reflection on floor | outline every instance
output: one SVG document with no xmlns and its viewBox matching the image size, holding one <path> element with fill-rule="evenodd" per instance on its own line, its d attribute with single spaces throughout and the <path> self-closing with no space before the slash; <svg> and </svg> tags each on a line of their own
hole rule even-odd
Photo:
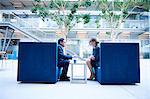
<svg viewBox="0 0 150 99">
<path fill-rule="evenodd" d="M 93 81 L 88 81 L 87 84 L 72 84 L 69 82 L 59 82 L 55 84 L 21 84 L 16 81 L 17 71 L 17 61 L 8 60 L 3 62 L 3 67 L 1 61 L 0 64 L 0 99 L 150 99 L 150 94 L 149 96 L 150 90 L 150 64 L 150 60 L 140 60 L 141 66 L 140 65 L 141 71 L 141 82 L 140 84 L 132 85 L 101 85 L 97 82 Z M 78 74 L 81 72 L 76 70 L 76 71 Z M 89 77 L 89 73 L 88 71 L 88 75 Z"/>
</svg>

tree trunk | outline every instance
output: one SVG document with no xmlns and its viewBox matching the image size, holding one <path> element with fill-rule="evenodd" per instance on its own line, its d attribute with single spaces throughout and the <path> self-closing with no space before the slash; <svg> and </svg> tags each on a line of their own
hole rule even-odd
<svg viewBox="0 0 150 99">
<path fill-rule="evenodd" d="M 113 42 L 116 38 L 115 37 L 115 33 L 112 29 L 111 34 L 111 39 Z"/>
<path fill-rule="evenodd" d="M 63 37 L 67 43 L 68 40 L 67 37 L 68 33 L 68 29 L 65 25 L 65 28 L 63 34 L 64 34 Z M 65 54 L 68 54 L 66 53 L 67 47 L 67 46 L 65 46 L 64 51 Z"/>
<path fill-rule="evenodd" d="M 68 30 L 67 26 L 65 26 L 64 37 L 65 40 L 67 41 Z"/>
<path fill-rule="evenodd" d="M 115 34 L 113 25 L 112 18 L 111 20 L 111 24 L 110 22 L 111 28 L 111 33 L 110 38 L 113 42 L 115 39 Z"/>
</svg>

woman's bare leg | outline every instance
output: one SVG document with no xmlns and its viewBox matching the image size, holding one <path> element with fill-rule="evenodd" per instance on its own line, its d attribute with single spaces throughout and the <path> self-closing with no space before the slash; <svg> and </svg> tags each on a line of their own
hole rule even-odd
<svg viewBox="0 0 150 99">
<path fill-rule="evenodd" d="M 89 79 L 91 79 L 92 80 L 94 76 L 94 74 L 92 70 L 92 67 L 90 59 L 89 58 L 86 62 L 87 65 L 89 69 L 91 74 Z"/>
</svg>

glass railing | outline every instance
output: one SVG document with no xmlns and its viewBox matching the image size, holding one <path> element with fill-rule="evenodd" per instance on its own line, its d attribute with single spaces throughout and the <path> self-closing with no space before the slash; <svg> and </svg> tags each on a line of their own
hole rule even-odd
<svg viewBox="0 0 150 99">
<path fill-rule="evenodd" d="M 150 48 L 150 39 L 143 39 L 145 40 L 141 40 L 141 43 L 142 47 L 148 46 L 147 47 L 149 46 Z"/>
<path fill-rule="evenodd" d="M 146 40 L 141 40 L 141 58 L 148 59 L 150 59 L 150 39 L 144 39 Z"/>
<path fill-rule="evenodd" d="M 23 28 L 36 28 L 36 30 L 39 30 L 41 28 L 47 28 L 54 29 L 58 29 L 58 25 L 56 24 L 57 23 L 49 19 L 43 22 L 40 18 L 18 18 L 24 21 L 25 22 L 21 23 L 19 21 L 19 25 Z M 127 20 L 123 23 L 123 27 L 122 28 L 137 29 L 143 29 L 147 28 L 148 24 L 149 24 L 147 20 Z M 84 24 L 80 23 L 76 25 L 75 25 L 73 29 L 79 29 L 84 28 L 82 29 L 91 28 L 96 29 L 97 27 L 96 22 L 95 24 L 95 19 L 91 19 L 89 23 L 88 24 Z M 100 23 L 100 28 L 110 28 L 110 24 L 104 20 L 101 20 Z M 15 21 L 15 19 L 11 19 L 10 21 Z"/>
<path fill-rule="evenodd" d="M 37 23 L 35 23 L 24 20 L 24 19 L 12 14 L 11 13 L 11 17 L 9 17 L 1 19 L 1 22 L 4 23 L 9 23 L 16 27 L 17 29 L 18 27 L 21 31 L 33 36 L 38 39 L 40 40 L 38 41 L 42 41 L 43 39 L 50 38 L 49 35 L 50 34 L 42 31 L 41 31 L 37 25 L 39 24 Z"/>
<path fill-rule="evenodd" d="M 124 28 L 128 28 L 139 29 L 143 29 L 147 28 L 148 24 L 149 24 L 147 20 L 127 20 L 124 24 Z"/>
<path fill-rule="evenodd" d="M 10 17 L 6 18 L 0 19 L 0 21 L 2 20 L 3 22 L 7 22 L 11 23 L 27 33 L 35 36 L 38 38 L 43 40 L 44 39 L 52 39 L 56 38 L 56 34 L 55 32 L 58 28 L 57 24 L 54 21 L 50 20 L 43 22 L 42 21 L 40 18 L 21 18 L 15 15 L 11 14 L 10 13 Z M 142 30 L 148 26 L 148 21 L 144 20 L 128 20 L 123 24 L 125 25 L 123 25 L 125 29 L 142 29 Z M 82 29 L 89 29 L 87 28 L 93 29 L 97 29 L 96 26 L 95 20 L 94 19 L 89 22 L 91 23 L 86 24 L 82 24 L 82 27 L 79 25 L 74 26 L 73 30 L 74 29 L 76 29 L 76 31 L 77 31 L 82 28 Z M 99 28 L 109 28 L 110 26 L 106 21 L 103 21 L 100 23 L 101 27 Z M 49 32 L 44 32 L 47 31 L 53 31 L 53 33 Z"/>
</svg>

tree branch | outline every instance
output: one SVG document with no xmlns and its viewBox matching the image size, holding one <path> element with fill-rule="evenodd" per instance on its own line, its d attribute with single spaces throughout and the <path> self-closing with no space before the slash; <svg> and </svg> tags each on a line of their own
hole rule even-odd
<svg viewBox="0 0 150 99">
<path fill-rule="evenodd" d="M 54 3 L 56 6 L 59 11 L 61 9 L 57 3 L 56 4 L 56 0 L 52 0 L 51 2 L 55 2 Z"/>
</svg>

